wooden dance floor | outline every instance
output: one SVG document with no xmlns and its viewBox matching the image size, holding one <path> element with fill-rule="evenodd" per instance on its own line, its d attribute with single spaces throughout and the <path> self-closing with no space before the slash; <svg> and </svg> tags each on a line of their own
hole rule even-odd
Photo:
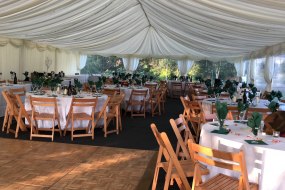
<svg viewBox="0 0 285 190">
<path fill-rule="evenodd" d="M 0 138 L 0 189 L 19 189 L 24 190 L 57 189 L 81 189 L 116 190 L 148 189 L 150 186 L 154 170 L 156 155 L 155 151 L 140 150 L 105 147 L 100 147 L 49 142 L 27 141 L 12 139 L 6 139 Z"/>
</svg>

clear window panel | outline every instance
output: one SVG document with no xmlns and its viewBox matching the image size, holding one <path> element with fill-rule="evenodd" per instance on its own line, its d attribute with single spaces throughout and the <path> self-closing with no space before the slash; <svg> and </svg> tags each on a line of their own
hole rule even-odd
<svg viewBox="0 0 285 190">
<path fill-rule="evenodd" d="M 255 62 L 256 63 L 255 70 L 255 86 L 256 86 L 258 90 L 264 91 L 266 84 L 264 77 L 265 62 L 265 58 L 259 58 L 261 59 L 256 59 Z"/>
<path fill-rule="evenodd" d="M 273 79 L 272 82 L 272 89 L 275 90 L 280 90 L 282 93 L 284 98 L 285 94 L 285 55 L 280 55 L 282 56 L 276 56 L 274 60 L 274 66 L 275 66 Z"/>
</svg>

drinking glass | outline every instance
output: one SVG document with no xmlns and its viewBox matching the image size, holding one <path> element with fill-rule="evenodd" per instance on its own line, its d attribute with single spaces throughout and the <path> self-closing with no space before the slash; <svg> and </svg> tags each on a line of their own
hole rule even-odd
<svg viewBox="0 0 285 190">
<path fill-rule="evenodd" d="M 276 138 L 280 137 L 280 131 L 273 131 L 273 137 Z"/>
<path fill-rule="evenodd" d="M 245 115 L 245 111 L 241 111 L 239 114 L 238 119 L 240 120 L 244 120 Z"/>
</svg>

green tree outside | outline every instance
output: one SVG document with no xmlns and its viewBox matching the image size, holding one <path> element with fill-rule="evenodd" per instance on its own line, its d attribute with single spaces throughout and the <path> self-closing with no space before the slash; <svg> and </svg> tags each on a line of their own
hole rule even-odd
<svg viewBox="0 0 285 190">
<path fill-rule="evenodd" d="M 175 60 L 169 59 L 143 58 L 145 59 L 141 59 L 138 67 L 135 73 L 142 75 L 152 76 L 157 79 L 162 80 L 170 79 L 174 75 L 179 77 L 179 73 L 177 65 Z M 236 72 L 234 64 L 226 62 L 213 62 L 205 60 L 200 61 L 196 62 L 188 74 L 188 76 L 192 76 L 193 79 L 199 77 L 203 79 L 211 78 L 216 78 L 217 75 L 220 79 L 224 80 L 232 78 L 236 76 Z M 87 60 L 86 66 L 81 70 L 81 74 L 98 74 L 111 75 L 113 71 L 122 72 L 126 72 L 124 68 L 122 59 L 115 56 L 105 57 L 97 55 L 88 55 Z"/>
</svg>

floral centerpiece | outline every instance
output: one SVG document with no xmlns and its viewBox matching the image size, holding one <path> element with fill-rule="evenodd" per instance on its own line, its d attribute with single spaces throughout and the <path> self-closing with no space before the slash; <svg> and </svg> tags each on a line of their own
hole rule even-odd
<svg viewBox="0 0 285 190">
<path fill-rule="evenodd" d="M 215 79 L 215 82 L 213 88 L 212 86 L 208 87 L 208 94 L 210 95 L 214 95 L 215 97 L 219 97 L 221 93 L 222 91 L 223 93 L 223 91 L 222 87 L 223 83 L 221 79 Z M 208 85 L 208 82 L 207 83 Z"/>
<path fill-rule="evenodd" d="M 256 136 L 258 132 L 259 127 L 261 123 L 262 118 L 262 114 L 261 114 L 257 112 L 253 112 L 252 115 L 252 117 L 248 119 L 248 125 L 251 129 L 252 127 L 252 133 Z"/>
<path fill-rule="evenodd" d="M 242 120 L 244 120 L 246 111 L 248 109 L 249 105 L 246 101 L 246 103 L 241 102 L 243 101 L 238 101 L 238 106 L 237 106 L 239 114 L 239 118 L 237 119 Z"/>
<path fill-rule="evenodd" d="M 216 130 L 212 131 L 220 134 L 228 134 L 229 131 L 228 130 L 224 128 L 224 122 L 227 116 L 228 111 L 227 107 L 227 103 L 226 102 L 222 102 L 222 103 L 219 101 L 217 101 L 216 104 L 217 117 L 219 122 L 219 130 Z"/>
<path fill-rule="evenodd" d="M 40 89 L 45 86 L 46 87 L 50 87 L 51 91 L 54 91 L 58 84 L 61 84 L 62 80 L 63 81 L 61 77 L 59 76 L 48 76 L 47 74 L 41 75 L 41 74 L 37 72 L 33 72 L 33 75 L 31 80 L 32 84 L 32 87 L 34 91 L 38 90 L 42 90 Z"/>
<path fill-rule="evenodd" d="M 44 78 L 44 85 L 48 87 L 50 87 L 51 91 L 54 92 L 56 87 L 59 85 L 57 84 L 61 84 L 62 80 L 63 81 L 61 77 L 57 76 L 51 77 L 53 76 L 47 76 L 45 77 Z"/>
<path fill-rule="evenodd" d="M 272 90 L 271 92 L 267 97 L 268 101 L 270 102 L 276 97 L 278 100 L 279 102 L 282 97 L 282 92 L 280 91 L 276 91 Z"/>
<path fill-rule="evenodd" d="M 74 80 L 74 85 L 78 92 L 80 89 L 82 89 L 83 86 L 81 82 L 76 78 Z"/>
<path fill-rule="evenodd" d="M 27 72 L 26 70 L 23 74 L 25 77 L 24 81 L 29 81 L 31 79 L 28 77 L 29 73 L 28 70 Z"/>
</svg>

